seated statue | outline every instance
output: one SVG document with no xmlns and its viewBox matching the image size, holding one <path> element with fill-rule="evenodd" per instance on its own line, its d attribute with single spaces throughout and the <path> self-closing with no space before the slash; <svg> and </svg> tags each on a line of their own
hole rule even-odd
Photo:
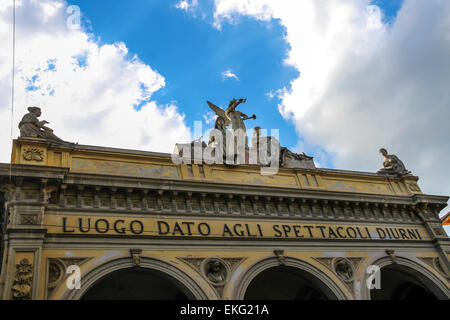
<svg viewBox="0 0 450 320">
<path fill-rule="evenodd" d="M 24 116 L 19 124 L 20 133 L 20 137 L 25 137 L 38 138 L 60 142 L 64 141 L 52 133 L 54 131 L 44 125 L 50 122 L 44 120 L 40 121 L 38 119 L 42 113 L 40 107 L 29 107 L 28 109 L 29 113 Z"/>
<path fill-rule="evenodd" d="M 380 153 L 385 159 L 383 163 L 383 168 L 378 171 L 377 173 L 382 174 L 395 175 L 400 176 L 411 173 L 409 172 L 411 171 L 406 170 L 405 166 L 401 160 L 395 155 L 389 155 L 386 149 L 382 148 L 379 151 Z"/>
</svg>

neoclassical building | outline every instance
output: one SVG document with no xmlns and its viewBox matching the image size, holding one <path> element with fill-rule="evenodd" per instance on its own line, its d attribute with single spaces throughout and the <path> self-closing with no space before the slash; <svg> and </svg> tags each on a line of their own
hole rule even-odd
<svg viewBox="0 0 450 320">
<path fill-rule="evenodd" d="M 61 143 L 41 137 L 22 137 L 13 141 L 11 163 L 0 164 L 1 256 L 0 299 L 251 299 L 331 299 L 348 300 L 371 299 L 449 299 L 450 241 L 443 229 L 438 214 L 447 204 L 448 197 L 423 194 L 418 185 L 418 177 L 411 174 L 395 175 L 307 167 L 281 167 L 276 175 L 261 175 L 259 165 L 191 164 L 174 164 L 169 154 Z"/>
</svg>

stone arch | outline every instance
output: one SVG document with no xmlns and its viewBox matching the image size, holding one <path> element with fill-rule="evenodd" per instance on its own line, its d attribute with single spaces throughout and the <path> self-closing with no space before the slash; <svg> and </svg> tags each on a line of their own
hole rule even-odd
<svg viewBox="0 0 450 320">
<path fill-rule="evenodd" d="M 308 273 L 313 278 L 320 282 L 327 293 L 331 299 L 341 300 L 345 300 L 349 299 L 336 282 L 335 282 L 324 272 L 310 264 L 304 261 L 289 257 L 285 257 L 283 265 L 289 267 Z M 248 269 L 242 277 L 235 289 L 233 299 L 243 300 L 247 290 L 252 281 L 260 274 L 265 271 L 272 268 L 279 267 L 280 263 L 279 259 L 275 257 L 271 257 L 258 261 Z"/>
<path fill-rule="evenodd" d="M 390 256 L 386 256 L 372 262 L 370 265 L 375 265 L 382 269 L 383 267 L 394 266 L 398 266 L 400 270 L 411 276 L 417 277 L 431 293 L 439 299 L 443 300 L 450 299 L 450 291 L 445 283 L 445 279 L 437 276 L 429 270 L 418 263 L 412 260 L 403 257 L 395 256 L 395 263 Z M 366 284 L 369 276 L 366 272 L 362 280 L 362 300 L 371 300 L 371 291 Z"/>
<path fill-rule="evenodd" d="M 129 257 L 116 259 L 103 264 L 91 270 L 82 277 L 82 282 L 81 289 L 77 290 L 68 290 L 62 294 L 61 299 L 76 300 L 80 299 L 98 282 L 117 271 L 123 270 L 134 267 L 133 261 Z M 176 267 L 163 261 L 157 259 L 141 257 L 140 268 L 158 271 L 174 279 L 184 286 L 197 300 L 204 300 L 209 299 L 207 295 L 197 282 L 184 272 Z"/>
</svg>

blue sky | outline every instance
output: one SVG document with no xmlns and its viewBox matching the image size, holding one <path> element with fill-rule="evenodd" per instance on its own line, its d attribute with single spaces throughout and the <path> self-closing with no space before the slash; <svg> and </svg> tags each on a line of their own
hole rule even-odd
<svg viewBox="0 0 450 320">
<path fill-rule="evenodd" d="M 155 92 L 152 98 L 162 105 L 176 100 L 180 112 L 186 114 L 186 124 L 192 127 L 194 121 L 203 120 L 203 115 L 210 111 L 206 99 L 224 107 L 233 98 L 247 98 L 248 102 L 241 109 L 249 114 L 257 114 L 257 121 L 248 120 L 248 127 L 260 126 L 264 128 L 280 128 L 280 136 L 282 143 L 291 147 L 295 146 L 297 139 L 293 124 L 283 119 L 277 109 L 278 99 L 268 97 L 267 93 L 289 85 L 290 81 L 298 76 L 299 72 L 294 67 L 283 64 L 289 46 L 284 39 L 285 29 L 276 21 L 262 22 L 249 18 L 244 18 L 237 25 L 226 24 L 220 31 L 212 26 L 212 6 L 210 2 L 202 2 L 202 8 L 207 15 L 206 20 L 175 8 L 176 1 L 157 1 L 135 0 L 131 6 L 129 1 L 118 1 L 111 5 L 109 1 L 87 1 L 71 1 L 80 7 L 84 15 L 89 21 L 90 30 L 106 44 L 124 40 L 131 54 L 137 54 L 141 60 L 149 64 L 166 78 L 166 86 Z M 221 73 L 229 69 L 240 79 L 230 78 L 224 80 Z"/>
<path fill-rule="evenodd" d="M 83 13 L 83 25 L 103 43 L 125 42 L 131 55 L 137 54 L 139 58 L 165 77 L 166 85 L 150 97 L 159 104 L 176 103 L 185 117 L 185 124 L 193 128 L 193 121 L 203 120 L 203 115 L 211 111 L 205 103 L 207 99 L 224 107 L 232 97 L 249 99 L 246 105 L 242 105 L 242 111 L 250 114 L 257 114 L 257 121 L 247 121 L 249 127 L 260 126 L 267 129 L 280 128 L 280 143 L 290 148 L 294 148 L 304 138 L 296 132 L 294 122 L 283 118 L 278 109 L 280 99 L 276 96 L 271 98 L 268 94 L 282 88 L 290 89 L 290 82 L 301 74 L 294 66 L 284 63 L 291 45 L 285 40 L 286 28 L 280 24 L 280 20 L 259 21 L 249 17 L 241 17 L 238 23 L 223 24 L 220 30 L 213 27 L 213 19 L 214 5 L 212 1 L 201 1 L 195 13 L 176 8 L 177 1 L 153 0 L 133 0 L 131 6 L 129 1 L 116 1 L 112 4 L 105 0 L 72 0 L 70 4 L 78 5 Z M 376 0 L 371 2 L 380 7 L 384 13 L 383 21 L 393 25 L 402 1 L 384 1 Z M 306 150 L 300 150 L 312 154 L 317 153 L 321 166 L 334 167 L 333 162 L 327 151 L 319 145 L 305 144 Z M 238 78 L 223 78 L 221 73 L 230 69 Z"/>
</svg>

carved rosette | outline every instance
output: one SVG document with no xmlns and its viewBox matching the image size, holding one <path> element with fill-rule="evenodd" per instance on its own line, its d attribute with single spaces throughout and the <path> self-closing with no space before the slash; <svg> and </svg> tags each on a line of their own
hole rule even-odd
<svg viewBox="0 0 450 320">
<path fill-rule="evenodd" d="M 15 270 L 14 279 L 12 287 L 12 298 L 15 300 L 31 300 L 32 296 L 33 267 L 31 263 L 30 263 L 28 259 L 24 258 L 15 266 Z"/>
</svg>

